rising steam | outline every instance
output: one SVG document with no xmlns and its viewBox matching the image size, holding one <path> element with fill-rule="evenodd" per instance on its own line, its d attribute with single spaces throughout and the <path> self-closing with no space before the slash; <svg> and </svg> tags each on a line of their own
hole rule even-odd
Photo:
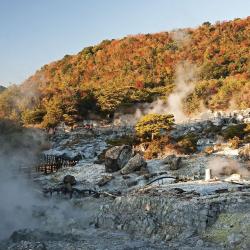
<svg viewBox="0 0 250 250">
<path fill-rule="evenodd" d="M 197 67 L 189 62 L 185 61 L 186 62 L 179 63 L 176 68 L 175 87 L 172 93 L 168 96 L 167 101 L 161 100 L 163 99 L 158 99 L 151 103 L 146 103 L 137 108 L 135 113 L 132 115 L 120 115 L 120 122 L 133 125 L 137 122 L 140 117 L 146 114 L 152 113 L 159 114 L 169 113 L 173 114 L 177 123 L 185 121 L 188 117 L 183 110 L 183 103 L 186 97 L 193 91 L 195 86 L 194 83 L 196 79 L 197 73 Z"/>
<path fill-rule="evenodd" d="M 242 176 L 243 178 L 245 177 L 249 177 L 250 175 L 249 171 L 245 168 L 241 166 L 239 162 L 233 159 L 222 157 L 216 157 L 209 161 L 208 164 L 207 168 L 210 169 L 211 169 L 213 178 L 214 177 L 218 177 L 227 176 L 227 177 L 233 174 L 238 174 Z"/>
<path fill-rule="evenodd" d="M 31 227 L 35 225 L 35 221 L 32 217 L 32 205 L 39 205 L 40 202 L 33 190 L 33 188 L 27 177 L 20 169 L 25 169 L 28 174 L 36 160 L 36 157 L 43 139 L 43 135 L 35 130 L 27 130 L 19 127 L 8 121 L 0 121 L 0 146 L 1 144 L 0 153 L 0 197 L 1 201 L 0 210 L 1 221 L 0 226 L 0 239 L 1 239 L 9 235 L 13 230 L 25 227 Z"/>
<path fill-rule="evenodd" d="M 174 114 L 174 115 L 176 122 L 181 122 L 188 118 L 187 117 L 184 113 L 183 110 L 183 102 L 188 95 L 193 91 L 195 86 L 194 85 L 195 77 L 197 73 L 197 69 L 194 65 L 187 62 L 183 62 L 177 66 L 176 73 L 175 88 L 173 92 L 169 95 L 167 102 L 167 110 L 166 108 L 167 113 L 171 113 Z"/>
</svg>

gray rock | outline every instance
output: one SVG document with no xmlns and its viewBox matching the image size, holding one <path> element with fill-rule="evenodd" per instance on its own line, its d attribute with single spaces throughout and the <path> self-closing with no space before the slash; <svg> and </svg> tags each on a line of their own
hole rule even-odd
<svg viewBox="0 0 250 250">
<path fill-rule="evenodd" d="M 119 170 L 124 167 L 132 156 L 132 149 L 131 147 L 127 145 L 122 145 L 124 146 L 117 146 L 113 147 L 106 152 L 105 157 L 105 166 L 106 172 L 114 172 Z"/>
<path fill-rule="evenodd" d="M 76 184 L 76 180 L 74 176 L 70 175 L 66 175 L 63 179 L 63 183 L 65 184 L 69 184 L 74 185 Z"/>
<path fill-rule="evenodd" d="M 162 160 L 163 164 L 165 164 L 169 165 L 169 169 L 172 170 L 179 170 L 177 169 L 181 168 L 182 164 L 182 157 L 179 157 L 174 155 L 171 155 L 167 156 L 164 160 L 163 158 L 163 162 Z"/>
<path fill-rule="evenodd" d="M 125 166 L 121 169 L 121 173 L 124 174 L 128 174 L 133 172 L 137 170 L 140 170 L 141 168 L 146 166 L 146 163 L 144 159 L 140 154 L 136 154 L 133 158 L 131 158 Z"/>
<path fill-rule="evenodd" d="M 244 237 L 242 234 L 237 233 L 233 233 L 227 237 L 227 239 L 230 245 L 231 244 L 236 244 L 240 242 Z"/>
<path fill-rule="evenodd" d="M 211 139 L 207 138 L 202 138 L 198 140 L 197 143 L 198 146 L 206 146 L 214 144 L 213 143 L 213 141 Z"/>
<path fill-rule="evenodd" d="M 45 250 L 47 249 L 44 243 L 38 242 L 20 241 L 22 242 L 12 244 L 12 245 L 7 248 L 9 250 Z"/>
<path fill-rule="evenodd" d="M 101 176 L 103 177 L 99 180 L 101 181 L 98 181 L 97 185 L 100 187 L 104 186 L 105 185 L 113 179 L 113 178 L 112 174 L 107 175 Z"/>
<path fill-rule="evenodd" d="M 249 197 L 237 193 L 233 194 L 227 194 L 219 196 L 199 198 L 191 197 L 185 192 L 182 194 L 174 195 L 150 195 L 146 194 L 134 195 L 130 195 L 116 198 L 108 207 L 103 207 L 96 219 L 98 224 L 102 228 L 116 228 L 116 225 L 120 225 L 126 231 L 135 235 L 146 237 L 160 241 L 180 243 L 182 247 L 189 245 L 193 248 L 186 249 L 206 249 L 207 244 L 211 245 L 211 249 L 223 249 L 220 247 L 213 247 L 221 243 L 228 249 L 236 249 L 228 247 L 232 244 L 237 245 L 237 249 L 249 249 L 240 247 L 249 243 L 248 231 L 249 225 Z M 218 232 L 223 232 L 223 238 L 219 243 L 217 236 Z M 244 200 L 240 203 L 236 203 L 239 196 Z M 236 228 L 230 226 L 233 220 L 236 226 Z M 186 248 L 168 248 L 166 249 L 184 249 Z M 189 199 L 182 199 L 185 197 L 189 197 Z M 151 194 L 155 192 L 153 189 Z M 205 241 L 209 238 L 209 242 Z"/>
<path fill-rule="evenodd" d="M 224 119 L 220 117 L 217 117 L 212 120 L 213 125 L 218 126 L 223 126 L 225 123 Z"/>
</svg>

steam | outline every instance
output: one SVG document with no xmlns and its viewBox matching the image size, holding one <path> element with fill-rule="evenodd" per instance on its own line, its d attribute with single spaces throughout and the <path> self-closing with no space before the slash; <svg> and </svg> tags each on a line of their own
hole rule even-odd
<svg viewBox="0 0 250 250">
<path fill-rule="evenodd" d="M 178 65 L 176 71 L 176 78 L 175 82 L 176 86 L 173 92 L 169 96 L 167 102 L 167 112 L 170 113 L 174 114 L 174 115 L 176 122 L 181 122 L 187 119 L 188 117 L 184 114 L 183 107 L 183 102 L 186 97 L 193 91 L 195 86 L 194 85 L 195 76 L 197 72 L 197 69 L 194 65 L 187 62 L 183 62 L 183 63 Z"/>
<path fill-rule="evenodd" d="M 214 158 L 208 162 L 208 164 L 207 168 L 212 170 L 212 176 L 214 177 L 229 176 L 233 174 L 238 174 L 242 176 L 243 177 L 249 177 L 250 175 L 249 171 L 245 168 L 242 167 L 239 162 L 233 159 L 226 158 L 220 157 L 216 157 Z"/>
<path fill-rule="evenodd" d="M 144 115 L 152 113 L 159 114 L 169 113 L 173 114 L 177 123 L 185 121 L 189 118 L 184 112 L 183 107 L 183 103 L 186 97 L 193 91 L 195 87 L 194 83 L 196 79 L 197 71 L 198 71 L 196 66 L 186 61 L 183 62 L 178 64 L 176 68 L 175 87 L 172 93 L 168 96 L 167 100 L 158 99 L 151 103 L 146 103 L 137 108 L 134 114 L 122 115 L 119 116 L 119 123 L 124 124 L 128 124 L 133 125 Z"/>
<path fill-rule="evenodd" d="M 15 231 L 21 229 L 38 229 L 42 231 L 54 232 L 58 234 L 72 233 L 72 230 L 81 230 L 93 220 L 93 214 L 96 209 L 95 204 L 85 201 L 83 205 L 76 207 L 74 201 L 64 200 L 46 199 L 42 196 L 40 190 L 42 188 L 35 184 L 29 175 L 32 171 L 33 166 L 37 163 L 37 158 L 38 154 L 47 142 L 45 136 L 41 131 L 32 129 L 21 128 L 17 126 L 9 121 L 0 121 L 0 201 L 0 215 L 1 219 L 0 226 L 0 240 L 7 238 Z M 24 170 L 20 171 L 21 167 Z M 81 208 L 84 206 L 85 210 Z"/>
<path fill-rule="evenodd" d="M 188 117 L 185 113 L 183 109 L 183 102 L 188 95 L 193 92 L 195 87 L 194 83 L 198 74 L 198 69 L 195 65 L 188 61 L 179 62 L 176 66 L 175 77 L 175 88 L 172 93 L 168 97 L 166 101 L 159 99 L 149 104 L 148 102 L 141 107 L 137 108 L 135 114 L 131 115 L 121 115 L 119 118 L 121 124 L 127 124 L 134 125 L 138 120 L 142 116 L 146 114 L 152 113 L 159 114 L 169 113 L 173 114 L 177 123 L 185 121 Z M 186 29 L 179 29 L 171 32 L 170 34 L 173 40 L 178 47 L 186 46 L 190 43 L 191 39 L 190 35 Z M 204 106 L 202 111 L 207 111 Z"/>
<path fill-rule="evenodd" d="M 33 191 L 33 187 L 25 175 L 19 171 L 21 168 L 25 168 L 29 172 L 35 163 L 37 154 L 40 146 L 40 143 L 43 139 L 43 135 L 37 131 L 33 130 L 28 131 L 18 127 L 6 121 L 0 121 L 0 142 L 1 146 L 0 151 L 0 197 L 1 201 L 0 212 L 1 219 L 0 228 L 0 239 L 6 237 L 14 230 L 23 227 L 35 226 L 36 223 L 32 217 L 32 205 L 39 205 L 41 202 Z"/>
<path fill-rule="evenodd" d="M 181 29 L 177 29 L 179 30 L 175 30 L 170 33 L 172 38 L 177 44 L 179 46 L 184 46 L 189 44 L 191 40 L 190 36 L 187 31 L 188 30 Z"/>
</svg>

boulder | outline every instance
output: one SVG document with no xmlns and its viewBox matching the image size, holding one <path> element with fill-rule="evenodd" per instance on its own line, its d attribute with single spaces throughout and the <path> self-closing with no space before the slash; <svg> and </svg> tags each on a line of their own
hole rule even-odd
<svg viewBox="0 0 250 250">
<path fill-rule="evenodd" d="M 101 179 L 100 179 L 97 184 L 100 188 L 101 187 L 105 185 L 113 179 L 113 178 L 112 174 L 108 174 L 110 175 L 103 175 Z"/>
<path fill-rule="evenodd" d="M 121 169 L 121 174 L 128 174 L 141 169 L 141 168 L 146 167 L 147 164 L 142 156 L 139 153 L 137 154 L 129 160 L 127 164 Z"/>
<path fill-rule="evenodd" d="M 63 183 L 65 184 L 69 184 L 73 186 L 74 185 L 76 184 L 76 180 L 74 176 L 70 175 L 66 175 L 63 179 Z"/>
<path fill-rule="evenodd" d="M 105 156 L 105 166 L 106 172 L 114 172 L 119 170 L 123 168 L 127 163 L 132 156 L 132 149 L 131 147 L 127 145 L 122 145 L 124 146 L 116 146 L 106 151 Z"/>
<path fill-rule="evenodd" d="M 65 152 L 61 155 L 58 156 L 60 156 L 66 160 L 73 161 L 78 161 L 83 159 L 83 157 L 80 153 L 76 152 L 72 152 L 68 151 L 69 152 Z"/>
<path fill-rule="evenodd" d="M 174 155 L 170 155 L 168 156 L 164 159 L 163 160 L 163 164 L 165 164 L 169 165 L 169 169 L 172 170 L 177 170 L 181 168 L 182 164 L 182 157 L 179 157 Z"/>
</svg>

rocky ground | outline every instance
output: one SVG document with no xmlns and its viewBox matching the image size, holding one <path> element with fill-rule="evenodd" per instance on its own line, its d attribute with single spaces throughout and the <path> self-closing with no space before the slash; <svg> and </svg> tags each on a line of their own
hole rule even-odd
<svg viewBox="0 0 250 250">
<path fill-rule="evenodd" d="M 201 150 L 208 145 L 216 147 L 215 134 L 201 136 L 199 141 L 200 151 L 192 155 L 171 155 L 147 161 L 129 146 L 121 146 L 111 147 L 107 141 L 126 135 L 133 134 L 133 129 L 126 127 L 108 126 L 100 128 L 88 129 L 79 128 L 71 132 L 58 131 L 56 135 L 51 137 L 51 149 L 44 152 L 45 154 L 62 156 L 79 160 L 74 167 L 61 168 L 58 172 L 48 175 L 36 174 L 34 178 L 38 195 L 42 197 L 41 192 L 43 188 L 52 190 L 63 185 L 63 178 L 68 175 L 74 176 L 76 181 L 72 187 L 78 190 L 91 189 L 99 194 L 98 198 L 91 193 L 80 196 L 73 192 L 70 200 L 70 191 L 66 194 L 54 192 L 51 197 L 48 192 L 42 199 L 44 206 L 33 206 L 33 214 L 38 223 L 33 227 L 17 230 L 8 238 L 0 242 L 0 249 L 102 249 L 250 249 L 250 196 L 249 165 L 248 144 L 243 145 L 238 149 L 231 149 L 226 143 L 209 155 Z M 173 136 L 190 131 L 197 131 L 201 134 L 210 126 L 227 126 L 249 117 L 249 110 L 238 114 L 225 117 L 221 114 L 214 119 L 179 124 L 172 133 Z M 205 170 L 217 164 L 222 172 L 214 172 L 213 179 L 205 181 Z M 239 154 L 243 149 L 245 153 L 243 159 Z M 99 156 L 106 150 L 105 157 Z"/>
</svg>

